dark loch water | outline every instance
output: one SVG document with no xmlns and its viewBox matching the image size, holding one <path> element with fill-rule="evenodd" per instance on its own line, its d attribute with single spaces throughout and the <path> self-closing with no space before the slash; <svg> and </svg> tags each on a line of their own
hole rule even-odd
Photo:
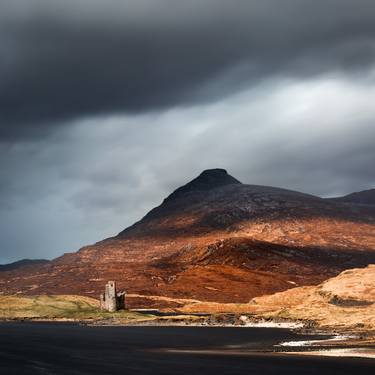
<svg viewBox="0 0 375 375">
<path fill-rule="evenodd" d="M 87 327 L 65 324 L 29 323 L 0 323 L 0 375 L 17 374 L 149 374 L 155 375 L 178 374 L 257 374 L 261 375 L 274 374 L 341 374 L 375 374 L 375 360 L 363 359 L 286 356 L 270 353 L 256 353 L 256 351 L 273 351 L 273 345 L 283 341 L 302 340 L 306 338 L 283 329 L 247 328 L 179 327 Z M 235 354 L 233 350 L 246 351 L 246 355 Z"/>
</svg>

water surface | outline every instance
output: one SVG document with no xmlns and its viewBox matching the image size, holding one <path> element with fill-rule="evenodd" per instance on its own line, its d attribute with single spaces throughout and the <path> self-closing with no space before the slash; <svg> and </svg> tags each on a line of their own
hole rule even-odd
<svg viewBox="0 0 375 375">
<path fill-rule="evenodd" d="M 88 327 L 70 324 L 30 323 L 1 323 L 0 328 L 0 374 L 143 374 L 162 375 L 167 374 L 286 374 L 290 375 L 297 374 L 375 374 L 375 361 L 370 359 L 306 357 L 298 356 L 288 356 L 272 353 L 276 344 L 285 341 L 302 340 L 315 337 L 300 336 L 286 329 L 257 328 L 197 327 Z"/>
</svg>

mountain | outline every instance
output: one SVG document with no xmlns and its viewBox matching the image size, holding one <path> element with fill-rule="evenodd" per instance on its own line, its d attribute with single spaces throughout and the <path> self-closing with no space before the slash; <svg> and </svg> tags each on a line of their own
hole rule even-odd
<svg viewBox="0 0 375 375">
<path fill-rule="evenodd" d="M 355 192 L 350 194 L 343 197 L 333 198 L 334 200 L 344 202 L 362 204 L 375 205 L 375 189 L 368 189 L 370 190 L 366 190 L 359 192 Z"/>
<path fill-rule="evenodd" d="M 11 263 L 3 265 L 0 265 L 0 272 L 5 271 L 10 271 L 19 269 L 19 268 L 36 266 L 43 265 L 49 263 L 49 260 L 41 259 L 24 259 Z"/>
<path fill-rule="evenodd" d="M 145 217 L 116 236 L 82 248 L 78 252 L 65 254 L 49 263 L 30 270 L 22 269 L 0 273 L 0 291 L 10 293 L 37 294 L 82 294 L 95 297 L 101 292 L 106 281 L 113 279 L 132 296 L 127 298 L 130 306 L 151 306 L 156 303 L 152 296 L 161 296 L 223 302 L 247 302 L 253 297 L 282 291 L 296 286 L 316 284 L 348 268 L 362 267 L 375 262 L 375 206 L 323 199 L 315 196 L 285 189 L 263 186 L 243 184 L 222 169 L 205 170 L 195 179 L 174 191 L 160 205 L 149 212 Z M 178 303 L 164 299 L 164 305 L 172 307 Z"/>
</svg>

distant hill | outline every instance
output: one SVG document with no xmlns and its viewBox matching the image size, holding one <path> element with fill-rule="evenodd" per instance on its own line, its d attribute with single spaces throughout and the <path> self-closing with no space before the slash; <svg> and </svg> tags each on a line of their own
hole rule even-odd
<svg viewBox="0 0 375 375">
<path fill-rule="evenodd" d="M 30 266 L 38 266 L 42 265 L 47 264 L 51 261 L 43 259 L 42 259 L 24 259 L 11 263 L 3 265 L 0 265 L 0 272 L 5 271 L 9 271 L 16 270 L 23 267 Z"/>
<path fill-rule="evenodd" d="M 362 204 L 375 205 L 375 189 L 371 189 L 362 191 L 358 192 L 355 192 L 348 195 L 342 197 L 332 198 L 332 200 L 344 202 Z"/>
</svg>

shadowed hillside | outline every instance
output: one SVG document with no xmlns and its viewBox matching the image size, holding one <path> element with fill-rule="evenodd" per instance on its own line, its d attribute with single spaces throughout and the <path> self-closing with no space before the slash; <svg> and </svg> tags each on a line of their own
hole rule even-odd
<svg viewBox="0 0 375 375">
<path fill-rule="evenodd" d="M 355 203 L 360 204 L 375 205 L 375 189 L 369 189 L 371 190 L 366 190 L 359 192 L 352 193 L 343 197 L 334 198 L 331 200 L 335 200 L 341 202 Z"/>
<path fill-rule="evenodd" d="M 49 260 L 41 259 L 23 259 L 18 261 L 11 263 L 3 265 L 0 265 L 0 272 L 3 271 L 9 271 L 16 270 L 20 268 L 28 267 L 32 267 L 46 264 L 50 261 Z"/>
</svg>

